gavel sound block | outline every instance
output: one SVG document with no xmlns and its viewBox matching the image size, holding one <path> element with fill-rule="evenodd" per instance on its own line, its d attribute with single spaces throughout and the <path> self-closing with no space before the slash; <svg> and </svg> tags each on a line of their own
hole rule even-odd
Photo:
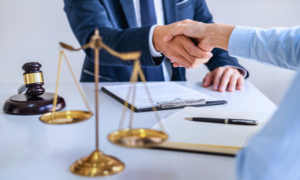
<svg viewBox="0 0 300 180">
<path fill-rule="evenodd" d="M 40 71 L 41 65 L 37 62 L 31 62 L 23 65 L 22 69 L 26 72 L 23 75 L 25 87 L 28 89 L 24 94 L 20 94 L 12 96 L 4 102 L 3 110 L 5 113 L 17 115 L 30 115 L 43 114 L 52 111 L 53 105 L 54 93 L 45 93 L 45 89 L 41 86 L 45 84 L 44 83 L 42 71 Z M 56 108 L 56 112 L 62 109 L 67 105 L 62 97 L 58 96 Z"/>
</svg>

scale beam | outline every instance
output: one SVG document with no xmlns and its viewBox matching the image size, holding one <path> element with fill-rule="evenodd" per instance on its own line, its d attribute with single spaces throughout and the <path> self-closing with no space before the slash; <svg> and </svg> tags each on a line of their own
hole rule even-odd
<svg viewBox="0 0 300 180">
<path fill-rule="evenodd" d="M 114 157 L 106 155 L 99 150 L 99 100 L 98 96 L 99 68 L 99 52 L 102 48 L 112 55 L 126 61 L 131 60 L 135 61 L 134 68 L 132 73 L 131 82 L 137 82 L 139 76 L 144 83 L 146 81 L 138 60 L 141 56 L 141 52 L 120 53 L 115 51 L 102 42 L 102 39 L 99 35 L 98 29 L 96 29 L 94 34 L 92 37 L 90 42 L 79 48 L 75 48 L 67 44 L 60 42 L 60 46 L 64 49 L 72 51 L 77 51 L 89 48 L 94 50 L 94 58 L 95 63 L 94 67 L 95 97 L 95 130 L 96 150 L 89 155 L 76 161 L 70 168 L 71 172 L 78 175 L 94 177 L 99 176 L 108 176 L 122 171 L 125 166 L 121 161 Z M 40 117 L 41 121 L 48 124 L 68 124 L 80 122 L 88 119 L 93 115 L 72 70 L 72 69 L 63 50 L 61 51 L 59 61 L 58 72 L 57 77 L 53 111 Z M 122 146 L 139 148 L 155 146 L 163 142 L 168 138 L 167 134 L 163 132 L 163 127 L 161 123 L 162 131 L 147 129 L 132 129 L 133 112 L 131 112 L 129 128 L 124 130 L 121 129 L 126 112 L 124 110 L 122 117 L 119 130 L 110 134 L 108 138 L 114 144 Z M 89 111 L 71 111 L 55 112 L 55 105 L 57 101 L 57 97 L 61 64 L 63 55 L 66 61 L 82 97 Z M 152 101 L 149 91 L 145 83 L 145 87 L 149 98 Z M 158 114 L 154 108 L 158 122 L 161 124 Z M 132 104 L 134 104 L 135 97 L 133 95 Z M 134 85 L 133 90 L 133 94 L 136 87 Z M 125 108 L 129 105 L 125 103 Z"/>
</svg>

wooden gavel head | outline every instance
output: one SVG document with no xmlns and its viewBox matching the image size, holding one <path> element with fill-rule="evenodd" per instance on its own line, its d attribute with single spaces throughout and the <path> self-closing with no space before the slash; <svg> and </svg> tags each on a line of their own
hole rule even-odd
<svg viewBox="0 0 300 180">
<path fill-rule="evenodd" d="M 27 94 L 29 96 L 38 96 L 44 94 L 45 90 L 42 86 L 44 83 L 42 71 L 40 71 L 41 66 L 42 65 L 37 62 L 28 62 L 30 63 L 25 63 L 22 67 L 22 68 L 25 72 L 23 75 L 25 87 L 27 87 L 27 91 L 24 93 Z"/>
</svg>

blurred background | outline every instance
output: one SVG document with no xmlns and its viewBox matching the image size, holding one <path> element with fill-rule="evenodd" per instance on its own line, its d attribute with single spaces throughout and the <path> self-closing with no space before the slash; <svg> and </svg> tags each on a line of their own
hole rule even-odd
<svg viewBox="0 0 300 180">
<path fill-rule="evenodd" d="M 23 83 L 23 71 L 21 68 L 24 63 L 34 61 L 41 62 L 45 83 L 55 83 L 59 53 L 59 47 L 58 42 L 61 41 L 79 48 L 79 45 L 70 28 L 65 14 L 63 10 L 63 0 L 57 0 L 46 1 L 36 0 L 16 1 L 6 0 L 0 0 L 0 82 L 13 83 Z M 300 25 L 300 0 L 206 0 L 215 22 L 236 25 L 259 27 L 263 28 L 278 27 L 288 27 Z M 239 59 L 240 63 L 250 71 L 250 78 L 247 80 L 252 83 L 278 106 L 294 76 L 295 72 L 288 70 L 266 65 L 240 58 Z M 85 54 L 81 51 L 76 53 L 67 52 L 67 54 L 77 77 L 79 79 Z M 197 69 L 187 70 L 187 81 L 201 81 L 208 71 L 204 65 Z M 65 63 L 63 63 L 61 78 L 61 82 L 73 82 L 71 75 Z"/>
</svg>

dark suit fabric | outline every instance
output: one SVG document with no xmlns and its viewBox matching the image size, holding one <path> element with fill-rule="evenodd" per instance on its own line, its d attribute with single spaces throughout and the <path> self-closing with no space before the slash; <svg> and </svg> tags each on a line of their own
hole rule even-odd
<svg viewBox="0 0 300 180">
<path fill-rule="evenodd" d="M 66 13 L 72 30 L 81 46 L 88 43 L 96 28 L 98 28 L 104 43 L 116 51 L 121 52 L 141 51 L 142 55 L 140 60 L 142 67 L 160 66 L 165 57 L 157 58 L 152 58 L 149 49 L 149 43 L 148 41 L 151 25 L 137 28 L 137 26 L 133 0 L 64 0 L 65 5 L 64 9 Z M 168 24 L 186 19 L 191 19 L 207 23 L 212 23 L 212 16 L 208 10 L 207 6 L 204 0 L 188 0 L 187 2 L 177 5 L 175 5 L 183 0 L 162 0 L 164 8 L 165 18 L 165 23 Z M 115 81 L 129 81 L 133 66 L 133 61 L 123 61 L 111 55 L 102 49 L 100 52 L 100 82 Z M 210 71 L 222 66 L 227 65 L 243 68 L 238 62 L 237 59 L 229 56 L 227 51 L 219 49 L 214 49 L 212 58 L 206 65 Z M 90 49 L 85 50 L 86 56 L 83 66 L 81 78 L 80 82 L 89 82 L 94 81 L 93 76 L 84 72 L 84 71 L 94 72 L 94 52 Z M 172 80 L 181 81 L 185 81 L 185 68 L 173 68 L 173 73 Z"/>
</svg>

